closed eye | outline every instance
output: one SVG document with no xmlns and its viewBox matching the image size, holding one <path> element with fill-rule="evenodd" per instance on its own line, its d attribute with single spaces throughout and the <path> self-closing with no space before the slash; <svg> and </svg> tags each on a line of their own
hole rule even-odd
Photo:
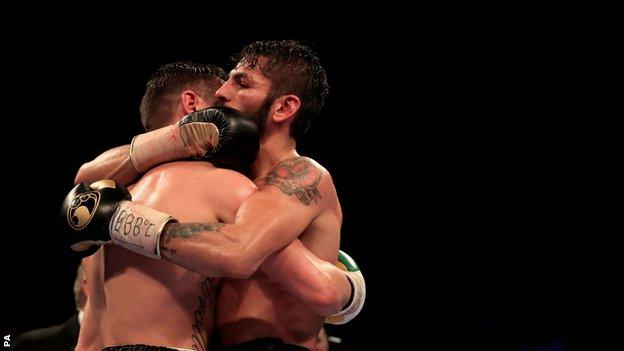
<svg viewBox="0 0 624 351">
<path fill-rule="evenodd" d="M 249 86 L 245 81 L 245 80 L 240 78 L 236 80 L 237 84 L 241 87 L 244 88 L 248 88 Z"/>
<path fill-rule="evenodd" d="M 243 73 L 237 73 L 232 75 L 231 76 L 231 77 L 238 86 L 242 88 L 249 88 L 250 86 L 249 78 Z"/>
</svg>

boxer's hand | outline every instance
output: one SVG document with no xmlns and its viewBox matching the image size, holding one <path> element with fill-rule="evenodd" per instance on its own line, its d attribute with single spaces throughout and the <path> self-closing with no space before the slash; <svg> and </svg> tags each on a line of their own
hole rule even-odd
<svg viewBox="0 0 624 351">
<path fill-rule="evenodd" d="M 63 233 L 72 250 L 79 252 L 87 252 L 94 245 L 100 245 L 110 242 L 109 227 L 110 221 L 121 202 L 131 200 L 131 195 L 123 186 L 115 184 L 112 180 L 102 180 L 91 184 L 79 183 L 73 188 L 66 197 L 61 210 L 62 221 L 67 233 Z"/>
<path fill-rule="evenodd" d="M 326 317 L 325 323 L 332 324 L 345 324 L 357 316 L 363 307 L 366 295 L 366 287 L 364 278 L 358 266 L 352 258 L 343 251 L 339 251 L 337 266 L 344 271 L 352 286 L 352 292 L 350 300 L 342 311 L 334 315 Z"/>
<path fill-rule="evenodd" d="M 159 243 L 160 233 L 166 223 L 173 220 L 171 216 L 132 202 L 130 193 L 123 186 L 115 184 L 113 180 L 102 180 L 91 184 L 81 183 L 75 186 L 66 197 L 61 210 L 65 239 L 73 250 L 88 256 L 94 252 L 92 245 L 100 245 L 112 242 L 133 251 L 155 258 L 160 258 Z"/>
<path fill-rule="evenodd" d="M 214 107 L 185 116 L 180 122 L 181 127 L 196 120 L 208 120 L 215 124 L 219 130 L 217 146 L 204 154 L 204 158 L 219 167 L 229 168 L 240 170 L 245 168 L 255 161 L 259 148 L 259 131 L 256 123 L 252 118 L 244 117 L 239 111 L 225 107 Z"/>
<path fill-rule="evenodd" d="M 229 166 L 232 160 L 236 161 L 233 167 L 241 164 L 249 164 L 255 160 L 259 146 L 259 138 L 257 126 L 253 119 L 242 116 L 238 111 L 224 107 L 213 107 L 191 113 L 173 125 L 150 132 L 136 136 L 131 143 L 130 158 L 137 171 L 144 172 L 159 164 L 181 159 L 206 157 L 210 161 L 222 166 Z"/>
</svg>

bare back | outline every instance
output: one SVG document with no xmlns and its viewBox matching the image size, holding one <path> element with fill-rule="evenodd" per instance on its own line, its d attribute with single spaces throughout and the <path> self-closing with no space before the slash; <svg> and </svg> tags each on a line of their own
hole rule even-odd
<svg viewBox="0 0 624 351">
<path fill-rule="evenodd" d="M 273 279 L 259 270 L 246 280 L 224 279 L 221 283 L 217 306 L 217 328 L 222 346 L 228 346 L 263 337 L 278 337 L 288 343 L 300 345 L 314 350 L 317 335 L 325 318 L 318 315 Z M 322 175 L 329 183 L 318 198 L 318 202 L 325 202 L 315 204 L 308 198 L 300 198 L 301 201 L 308 202 L 310 206 L 323 206 L 323 210 L 298 237 L 306 247 L 319 258 L 335 264 L 339 247 L 342 216 L 340 205 L 328 172 L 322 168 Z M 266 187 L 278 188 L 286 192 L 292 189 L 291 184 L 281 187 L 275 184 L 269 185 L 265 178 L 258 183 L 261 191 Z"/>
<path fill-rule="evenodd" d="M 84 260 L 85 271 L 87 275 L 89 297 L 77 350 L 98 350 L 106 346 L 133 344 L 144 344 L 203 350 L 207 349 L 210 342 L 210 334 L 214 325 L 215 289 L 216 280 L 205 277 L 164 260 L 154 260 L 113 245 L 106 245 L 95 254 Z M 211 164 L 202 162 L 177 162 L 160 166 L 150 171 L 130 188 L 134 201 L 170 214 L 179 221 L 206 222 L 232 222 L 241 200 L 254 188 L 253 184 L 241 175 L 231 171 L 214 168 Z"/>
</svg>

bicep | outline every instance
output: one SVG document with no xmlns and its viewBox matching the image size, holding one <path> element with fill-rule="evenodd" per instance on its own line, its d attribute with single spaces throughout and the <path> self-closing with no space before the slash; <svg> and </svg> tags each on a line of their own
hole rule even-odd
<svg viewBox="0 0 624 351">
<path fill-rule="evenodd" d="M 327 173 L 317 164 L 311 160 L 304 157 L 299 157 L 292 159 L 284 160 L 272 168 L 267 174 L 259 190 L 244 201 L 237 215 L 236 222 L 244 236 L 243 248 L 250 250 L 254 254 L 252 257 L 255 263 L 263 261 L 269 255 L 282 248 L 295 239 L 315 220 L 332 201 L 335 197 L 333 183 Z"/>
<path fill-rule="evenodd" d="M 242 204 L 237 214 L 236 224 L 241 230 L 241 235 L 245 236 L 246 246 L 253 249 L 262 259 L 282 248 L 297 238 L 318 215 L 320 211 L 320 206 L 307 206 L 302 204 L 297 200 L 283 194 L 276 187 L 264 187 L 247 198 Z"/>
</svg>

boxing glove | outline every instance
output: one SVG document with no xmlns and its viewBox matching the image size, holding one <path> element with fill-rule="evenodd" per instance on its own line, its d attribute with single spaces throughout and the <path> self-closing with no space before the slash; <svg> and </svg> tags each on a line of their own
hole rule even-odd
<svg viewBox="0 0 624 351">
<path fill-rule="evenodd" d="M 136 170 L 142 173 L 159 164 L 176 160 L 191 158 L 204 158 L 218 166 L 232 168 L 236 168 L 250 164 L 256 158 L 259 147 L 258 125 L 250 118 L 244 117 L 239 111 L 225 107 L 211 107 L 188 114 L 178 122 L 170 126 L 136 136 L 132 141 L 130 151 L 130 159 Z"/>
<path fill-rule="evenodd" d="M 169 215 L 138 204 L 131 201 L 131 196 L 127 189 L 111 180 L 101 180 L 91 184 L 81 183 L 76 185 L 65 198 L 61 212 L 64 239 L 72 250 L 85 257 L 95 252 L 92 245 L 99 245 L 111 243 L 122 246 L 132 251 L 154 258 L 160 258 L 159 242 L 160 234 L 167 223 L 175 220 Z"/>
</svg>

